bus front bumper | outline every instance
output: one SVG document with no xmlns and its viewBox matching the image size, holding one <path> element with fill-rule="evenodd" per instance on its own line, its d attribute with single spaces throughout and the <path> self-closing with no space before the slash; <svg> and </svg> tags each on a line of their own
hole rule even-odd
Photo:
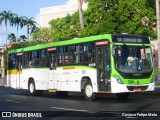
<svg viewBox="0 0 160 120">
<path fill-rule="evenodd" d="M 114 78 L 112 78 L 111 81 L 111 92 L 113 93 L 117 93 L 132 92 L 141 92 L 150 91 L 154 91 L 155 89 L 155 82 L 147 84 L 140 85 L 128 84 L 124 84 L 118 83 L 116 79 Z"/>
</svg>

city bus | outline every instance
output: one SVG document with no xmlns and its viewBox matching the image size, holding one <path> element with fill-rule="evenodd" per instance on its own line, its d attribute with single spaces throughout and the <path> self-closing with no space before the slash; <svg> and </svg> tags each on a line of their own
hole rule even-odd
<svg viewBox="0 0 160 120">
<path fill-rule="evenodd" d="M 140 35 L 128 34 L 102 34 L 104 35 L 99 35 L 62 41 L 22 48 L 11 50 L 9 52 L 8 60 L 7 81 L 8 85 L 13 88 L 18 89 L 25 89 L 29 90 L 32 95 L 41 95 L 43 91 L 54 92 L 59 96 L 63 96 L 68 94 L 68 92 L 82 92 L 87 100 L 93 100 L 96 98 L 97 94 L 106 93 L 106 94 L 111 93 L 115 94 L 119 99 L 127 99 L 130 93 L 137 92 L 154 91 L 155 87 L 155 76 L 153 52 L 150 42 L 149 37 Z"/>
</svg>

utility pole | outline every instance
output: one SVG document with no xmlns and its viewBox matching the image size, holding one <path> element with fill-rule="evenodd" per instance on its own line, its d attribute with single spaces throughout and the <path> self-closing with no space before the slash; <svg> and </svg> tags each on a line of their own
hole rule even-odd
<svg viewBox="0 0 160 120">
<path fill-rule="evenodd" d="M 160 68 L 159 70 L 160 64 L 160 0 L 156 0 L 156 10 L 157 24 L 157 33 L 158 47 L 158 69 L 160 73 Z"/>
<path fill-rule="evenodd" d="M 83 15 L 82 10 L 83 0 L 78 0 L 78 6 L 79 12 L 79 16 L 80 26 L 82 30 L 84 27 Z"/>
</svg>

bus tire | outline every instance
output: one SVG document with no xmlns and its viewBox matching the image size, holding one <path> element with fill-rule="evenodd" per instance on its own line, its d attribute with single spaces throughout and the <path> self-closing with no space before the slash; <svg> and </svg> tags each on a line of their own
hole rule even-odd
<svg viewBox="0 0 160 120">
<path fill-rule="evenodd" d="M 130 93 L 116 93 L 116 97 L 117 96 L 119 100 L 125 100 L 129 97 Z"/>
<path fill-rule="evenodd" d="M 83 92 L 84 96 L 86 99 L 91 101 L 96 99 L 96 93 L 93 92 L 93 88 L 91 82 L 89 81 L 87 81 L 84 86 L 84 88 Z"/>
<path fill-rule="evenodd" d="M 30 83 L 29 81 L 29 86 L 28 87 L 30 94 L 34 96 L 38 95 L 38 91 L 36 91 L 35 84 L 32 80 Z"/>
</svg>

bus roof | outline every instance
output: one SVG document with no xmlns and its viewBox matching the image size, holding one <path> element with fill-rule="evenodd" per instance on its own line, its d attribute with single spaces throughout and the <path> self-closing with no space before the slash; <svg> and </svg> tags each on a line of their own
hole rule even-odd
<svg viewBox="0 0 160 120">
<path fill-rule="evenodd" d="M 146 38 L 144 39 L 148 41 L 144 43 L 150 44 L 148 42 L 149 39 L 145 39 L 149 37 L 145 36 L 138 35 L 128 34 L 102 34 L 104 35 L 99 35 L 87 37 L 81 38 L 74 38 L 76 39 L 62 41 L 50 43 L 37 45 L 35 46 L 33 46 L 22 48 L 11 50 L 10 49 L 9 53 L 15 53 L 22 52 L 31 51 L 43 49 L 54 47 L 69 45 L 74 44 L 84 43 L 89 42 L 101 40 L 107 40 L 111 43 L 112 42 L 112 38 L 113 38 L 113 42 L 120 42 L 115 40 L 117 40 L 118 37 L 118 39 L 118 40 L 122 40 L 122 42 L 123 43 L 124 41 L 123 40 L 127 40 L 125 39 L 119 39 L 119 38 Z M 129 42 L 129 39 L 127 39 L 128 40 Z M 132 41 L 130 42 L 133 43 Z M 140 41 L 143 42 L 145 41 Z M 131 39 L 133 40 L 135 39 Z"/>
<path fill-rule="evenodd" d="M 74 44 L 76 44 L 90 42 L 98 40 L 102 40 L 105 39 L 109 40 L 110 43 L 111 41 L 111 34 L 103 34 L 105 35 L 100 35 L 87 37 L 81 38 L 74 38 L 76 39 L 62 41 L 50 43 L 37 45 L 36 46 L 32 46 L 18 49 L 10 50 L 9 54 L 10 53 L 13 53 L 24 52 L 28 51 L 37 50 L 48 48 L 62 46 Z"/>
</svg>

